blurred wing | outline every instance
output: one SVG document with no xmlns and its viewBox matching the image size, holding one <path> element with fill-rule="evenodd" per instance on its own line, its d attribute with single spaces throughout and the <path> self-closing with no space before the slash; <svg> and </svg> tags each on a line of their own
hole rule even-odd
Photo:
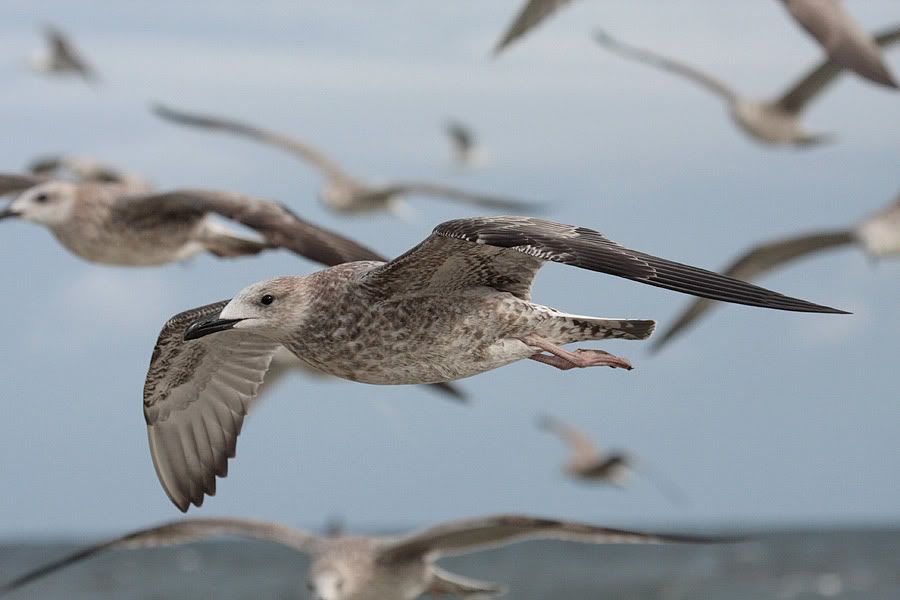
<svg viewBox="0 0 900 600">
<path fill-rule="evenodd" d="M 737 100 L 737 95 L 732 89 L 717 79 L 687 64 L 674 59 L 663 56 L 652 51 L 623 43 L 601 30 L 597 30 L 593 39 L 601 46 L 626 58 L 640 62 L 684 77 L 696 83 L 731 103 Z"/>
<path fill-rule="evenodd" d="M 315 536 L 277 524 L 243 519 L 221 518 L 198 518 L 180 520 L 154 527 L 140 530 L 83 549 L 31 571 L 0 587 L 0 595 L 10 593 L 36 580 L 108 550 L 163 546 L 188 543 L 216 536 L 237 536 L 269 541 L 287 546 L 304 553 L 314 552 L 317 540 Z"/>
<path fill-rule="evenodd" d="M 255 230 L 270 244 L 287 249 L 316 262 L 329 266 L 356 261 L 385 261 L 382 256 L 355 242 L 334 232 L 321 228 L 303 220 L 284 205 L 274 202 L 240 194 L 198 189 L 182 189 L 169 192 L 132 197 L 119 208 L 122 217 L 134 223 L 139 223 L 148 219 L 169 219 L 214 213 L 242 224 Z"/>
<path fill-rule="evenodd" d="M 856 243 L 856 235 L 851 229 L 831 232 L 818 233 L 774 241 L 754 247 L 736 260 L 724 270 L 722 274 L 741 280 L 748 281 L 790 262 L 819 251 Z M 693 302 L 675 321 L 671 327 L 656 337 L 650 348 L 655 351 L 659 350 L 670 340 L 714 306 L 716 302 L 706 299 L 700 299 Z"/>
<path fill-rule="evenodd" d="M 423 557 L 434 558 L 463 554 L 530 539 L 556 539 L 601 544 L 646 543 L 705 543 L 717 541 L 709 538 L 649 533 L 601 527 L 583 523 L 518 515 L 498 515 L 451 522 L 417 532 L 385 543 L 379 557 L 382 562 L 402 562 Z"/>
<path fill-rule="evenodd" d="M 897 84 L 886 65 L 876 42 L 851 16 L 846 10 L 841 0 L 785 0 L 785 6 L 797 22 L 813 37 L 817 40 L 834 62 L 861 75 L 877 83 L 896 88 Z"/>
<path fill-rule="evenodd" d="M 607 456 L 597 462 L 589 468 L 579 472 L 580 475 L 586 478 L 605 478 L 610 476 L 613 470 L 623 467 L 629 466 L 627 458 L 624 454 L 615 453 Z"/>
<path fill-rule="evenodd" d="M 162 329 L 154 349 L 144 387 L 144 411 L 151 454 L 160 483 L 173 503 L 184 513 L 192 503 L 200 507 L 206 494 L 215 495 L 215 476 L 226 477 L 227 460 L 235 456 L 236 441 L 250 402 L 255 397 L 278 344 L 260 336 L 236 330 L 224 331 L 216 335 L 188 341 L 183 339 L 185 329 L 199 319 L 217 315 L 228 302 L 222 301 L 181 313 L 171 318 Z"/>
<path fill-rule="evenodd" d="M 353 181 L 352 177 L 322 153 L 313 147 L 294 138 L 237 121 L 228 119 L 182 112 L 159 104 L 153 106 L 153 112 L 158 116 L 166 120 L 183 125 L 223 131 L 241 136 L 282 149 L 298 157 L 320 171 L 329 179 L 348 180 Z"/>
<path fill-rule="evenodd" d="M 785 92 L 783 96 L 777 100 L 776 105 L 783 110 L 792 113 L 798 113 L 814 98 L 830 84 L 844 69 L 841 65 L 829 58 L 810 71 Z M 875 42 L 880 48 L 888 47 L 900 41 L 900 27 L 895 27 L 874 36 Z"/>
<path fill-rule="evenodd" d="M 48 177 L 37 175 L 25 175 L 4 173 L 0 173 L 0 196 L 23 191 L 44 182 L 48 180 Z"/>
<path fill-rule="evenodd" d="M 526 0 L 524 6 L 494 48 L 494 55 L 497 55 L 514 41 L 524 35 L 562 7 L 569 4 L 572 0 Z"/>
<path fill-rule="evenodd" d="M 383 194 L 387 196 L 416 195 L 430 196 L 452 200 L 469 205 L 495 209 L 533 212 L 541 209 L 541 204 L 488 194 L 474 193 L 449 186 L 424 182 L 398 182 L 377 190 L 377 194 Z"/>
<path fill-rule="evenodd" d="M 540 426 L 555 433 L 563 439 L 571 448 L 575 456 L 579 458 L 586 459 L 592 458 L 596 456 L 598 451 L 593 442 L 584 432 L 553 417 L 549 416 L 544 416 L 538 421 Z"/>
<path fill-rule="evenodd" d="M 436 291 L 489 287 L 528 299 L 533 278 L 544 262 L 550 261 L 625 278 L 633 281 L 697 296 L 752 306 L 803 312 L 843 312 L 790 297 L 709 271 L 659 258 L 622 247 L 594 230 L 527 217 L 478 217 L 449 221 L 437 226 L 431 236 L 414 248 L 386 264 L 373 269 L 359 281 L 377 292 L 391 294 L 412 294 L 424 290 Z"/>
<path fill-rule="evenodd" d="M 429 586 L 429 591 L 432 596 L 449 596 L 475 600 L 485 600 L 506 594 L 508 590 L 506 585 L 473 579 L 449 572 L 432 564 L 431 569 L 432 580 Z"/>
<path fill-rule="evenodd" d="M 474 147 L 474 137 L 471 130 L 458 121 L 447 121 L 445 129 L 453 144 L 455 152 L 460 156 L 464 156 Z"/>
<path fill-rule="evenodd" d="M 52 52 L 58 61 L 65 64 L 70 68 L 79 72 L 87 81 L 94 81 L 98 78 L 90 65 L 82 59 L 75 47 L 61 31 L 53 27 L 49 26 L 45 28 L 45 36 Z"/>
</svg>

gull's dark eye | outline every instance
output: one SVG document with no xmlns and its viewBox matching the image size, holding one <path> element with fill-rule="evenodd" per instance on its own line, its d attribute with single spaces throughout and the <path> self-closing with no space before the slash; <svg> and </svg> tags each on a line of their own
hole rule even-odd
<svg viewBox="0 0 900 600">
<path fill-rule="evenodd" d="M 261 304 L 266 305 L 271 305 L 274 301 L 275 297 L 269 294 L 266 294 L 261 297 L 260 302 Z"/>
<path fill-rule="evenodd" d="M 39 193 L 41 194 L 36 195 L 34 199 L 36 203 L 46 203 L 49 199 L 49 198 L 48 194 L 44 193 Z"/>
</svg>

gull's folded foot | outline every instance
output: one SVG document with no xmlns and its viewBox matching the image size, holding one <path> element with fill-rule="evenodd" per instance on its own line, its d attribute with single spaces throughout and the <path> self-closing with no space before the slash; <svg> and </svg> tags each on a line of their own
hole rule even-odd
<svg viewBox="0 0 900 600">
<path fill-rule="evenodd" d="M 633 368 L 631 364 L 627 359 L 613 355 L 605 351 L 593 349 L 578 349 L 574 352 L 570 352 L 556 345 L 541 337 L 532 334 L 521 339 L 530 346 L 535 347 L 550 353 L 550 355 L 539 353 L 532 355 L 530 359 L 552 366 L 561 370 L 568 370 L 574 368 L 584 368 L 598 366 L 608 366 L 612 368 L 622 368 L 628 370 Z"/>
</svg>

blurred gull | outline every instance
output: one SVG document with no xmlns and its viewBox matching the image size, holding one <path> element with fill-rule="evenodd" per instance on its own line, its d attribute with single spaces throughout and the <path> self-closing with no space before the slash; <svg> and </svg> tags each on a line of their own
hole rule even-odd
<svg viewBox="0 0 900 600">
<path fill-rule="evenodd" d="M 832 60 L 826 60 L 806 74 L 779 98 L 772 101 L 757 101 L 742 97 L 724 83 L 687 64 L 644 49 L 622 43 L 601 30 L 595 33 L 596 42 L 605 48 L 623 56 L 679 75 L 696 83 L 722 98 L 729 106 L 732 118 L 747 134 L 764 143 L 776 145 L 812 146 L 831 140 L 831 135 L 806 132 L 800 119 L 803 109 L 839 75 L 843 72 L 842 66 Z M 888 46 L 900 41 L 900 27 L 896 27 L 875 36 L 876 43 L 880 46 Z"/>
<path fill-rule="evenodd" d="M 571 447 L 572 453 L 570 460 L 563 468 L 564 472 L 576 479 L 592 482 L 601 482 L 617 486 L 624 486 L 629 470 L 639 471 L 649 479 L 665 497 L 675 504 L 684 505 L 684 495 L 670 482 L 649 471 L 645 463 L 633 455 L 618 451 L 601 451 L 584 432 L 549 415 L 543 415 L 537 421 L 538 427 L 556 434 Z"/>
<path fill-rule="evenodd" d="M 48 47 L 47 52 L 34 58 L 31 62 L 32 68 L 39 72 L 52 75 L 78 75 L 91 85 L 98 83 L 98 77 L 94 69 L 87 63 L 67 37 L 59 30 L 50 25 L 44 27 L 44 36 Z"/>
<path fill-rule="evenodd" d="M 305 583 L 315 600 L 412 600 L 426 594 L 437 596 L 451 595 L 463 598 L 493 598 L 505 594 L 507 588 L 500 584 L 476 580 L 447 571 L 433 564 L 440 558 L 468 554 L 524 541 L 543 539 L 598 544 L 712 543 L 726 540 L 615 529 L 582 523 L 521 515 L 495 515 L 462 520 L 451 521 L 405 535 L 369 537 L 344 535 L 321 536 L 274 523 L 234 518 L 185 519 L 138 531 L 84 549 L 25 574 L 0 588 L 0 595 L 5 595 L 54 572 L 107 550 L 182 544 L 217 536 L 232 536 L 263 540 L 286 546 L 312 558 Z"/>
<path fill-rule="evenodd" d="M 478 143 L 473 132 L 469 127 L 458 121 L 452 119 L 445 122 L 445 130 L 451 143 L 453 152 L 453 159 L 456 166 L 460 168 L 477 168 L 483 166 L 487 163 L 487 157 L 485 153 Z"/>
<path fill-rule="evenodd" d="M 313 147 L 290 137 L 231 120 L 185 113 L 159 105 L 154 107 L 154 112 L 166 120 L 185 125 L 226 131 L 280 148 L 296 156 L 322 173 L 327 182 L 320 196 L 325 205 L 336 212 L 358 214 L 379 211 L 402 212 L 401 198 L 410 195 L 430 196 L 447 199 L 483 208 L 530 211 L 539 208 L 537 204 L 491 195 L 475 193 L 444 185 L 424 182 L 395 182 L 384 185 L 371 185 L 349 174 L 329 158 Z"/>
<path fill-rule="evenodd" d="M 723 272 L 726 276 L 748 281 L 756 278 L 800 258 L 816 253 L 851 245 L 855 245 L 872 258 L 883 258 L 900 255 L 900 195 L 893 204 L 867 218 L 855 226 L 835 230 L 814 232 L 780 239 L 754 246 L 729 265 Z M 670 340 L 682 332 L 714 306 L 716 302 L 706 299 L 697 299 L 675 321 L 671 327 L 655 339 L 651 347 L 655 351 L 659 350 Z"/>
<path fill-rule="evenodd" d="M 611 339 L 639 340 L 650 336 L 656 323 L 646 320 L 614 319 L 567 314 L 529 301 L 533 279 L 546 260 L 566 264 L 688 294 L 754 306 L 793 311 L 835 313 L 840 311 L 789 297 L 706 271 L 624 248 L 593 230 L 525 217 L 481 217 L 444 222 L 421 244 L 388 263 L 372 261 L 350 263 L 305 276 L 277 278 L 247 286 L 215 314 L 214 304 L 177 315 L 165 325 L 153 354 L 144 389 L 144 410 L 151 452 L 160 482 L 174 504 L 184 511 L 216 489 L 214 475 L 224 475 L 248 405 L 256 394 L 273 355 L 282 345 L 316 368 L 334 376 L 372 384 L 405 384 L 447 382 L 485 372 L 526 358 L 564 370 L 597 366 L 632 368 L 627 360 L 596 349 L 565 350 L 560 345 L 581 341 Z"/>
<path fill-rule="evenodd" d="M 573 0 L 526 0 L 522 8 L 494 48 L 494 55 L 497 55 L 513 42 L 523 36 L 541 23 L 561 8 L 569 4 Z"/>
<path fill-rule="evenodd" d="M 784 5 L 796 21 L 823 47 L 830 58 L 835 63 L 876 83 L 897 89 L 897 83 L 884 61 L 878 43 L 847 13 L 842 0 L 783 0 Z"/>
</svg>

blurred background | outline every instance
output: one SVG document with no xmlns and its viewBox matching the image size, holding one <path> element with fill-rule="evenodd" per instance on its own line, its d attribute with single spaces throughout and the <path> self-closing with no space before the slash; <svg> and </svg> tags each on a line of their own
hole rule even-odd
<svg viewBox="0 0 900 600">
<path fill-rule="evenodd" d="M 0 146 L 0 171 L 19 171 L 37 154 L 84 153 L 145 175 L 161 188 L 188 186 L 238 191 L 283 201 L 308 220 L 340 231 L 387 255 L 397 255 L 424 238 L 437 223 L 473 212 L 438 200 L 416 199 L 409 223 L 386 214 L 350 219 L 328 212 L 317 202 L 320 176 L 285 154 L 240 139 L 170 125 L 149 114 L 150 101 L 241 119 L 295 135 L 318 146 L 362 177 L 428 179 L 551 203 L 547 218 L 594 228 L 631 248 L 717 270 L 751 243 L 800 232 L 845 226 L 888 204 L 900 189 L 900 96 L 846 74 L 805 115 L 811 130 L 835 132 L 836 143 L 809 150 L 765 148 L 742 135 L 716 98 L 679 79 L 620 59 L 598 48 L 589 37 L 596 25 L 619 37 L 691 61 L 756 98 L 774 97 L 821 57 L 821 49 L 790 20 L 778 1 L 577 2 L 495 60 L 488 54 L 521 0 L 422 2 L 415 0 L 304 2 L 293 1 L 141 2 L 6 0 L 0 8 L 0 111 L 6 143 Z M 352 530 L 389 529 L 490 512 L 521 511 L 620 525 L 711 529 L 900 525 L 900 391 L 896 370 L 900 329 L 900 262 L 872 262 L 849 249 L 799 262 L 760 281 L 768 288 L 854 312 L 848 316 L 794 314 L 728 305 L 654 356 L 639 342 L 608 342 L 600 347 L 633 359 L 635 370 L 559 371 L 527 361 L 460 382 L 472 405 L 456 405 L 419 387 L 380 387 L 295 376 L 279 385 L 246 422 L 227 478 L 195 514 L 256 517 L 316 528 L 332 515 L 342 515 Z M 309 273 L 318 267 L 285 251 L 231 261 L 203 257 L 163 268 L 133 269 L 91 265 L 68 253 L 42 228 L 23 222 L 3 222 L 0 249 L 6 282 L 0 305 L 4 344 L 0 345 L 0 540 L 112 534 L 179 516 L 160 488 L 148 452 L 140 395 L 152 348 L 163 321 L 183 309 L 230 297 L 247 283 L 278 275 Z M 534 300 L 572 313 L 655 319 L 665 328 L 689 297 L 552 264 L 537 279 Z M 639 476 L 628 490 L 573 484 L 558 471 L 567 448 L 533 424 L 541 412 L 579 424 L 601 445 L 629 448 L 685 491 L 690 503 L 676 507 Z M 40 78 L 23 65 L 28 55 L 42 46 L 40 24 L 51 22 L 70 34 L 103 78 L 96 90 L 75 80 Z M 454 171 L 442 126 L 450 116 L 470 125 L 492 157 L 490 166 L 464 173 Z M 868 30 L 900 22 L 896 0 L 848 1 L 848 8 Z M 900 72 L 900 49 L 885 52 L 893 71 Z"/>
</svg>

